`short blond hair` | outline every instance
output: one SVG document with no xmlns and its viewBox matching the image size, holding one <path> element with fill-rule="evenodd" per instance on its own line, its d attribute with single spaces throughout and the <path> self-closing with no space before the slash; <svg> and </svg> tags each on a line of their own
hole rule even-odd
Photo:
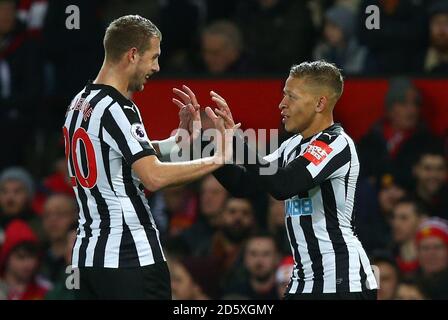
<svg viewBox="0 0 448 320">
<path fill-rule="evenodd" d="M 149 49 L 150 45 L 150 39 L 154 37 L 162 39 L 162 34 L 155 24 L 153 24 L 150 20 L 138 15 L 126 15 L 115 20 L 110 24 L 106 30 L 103 42 L 106 58 L 111 61 L 116 62 L 120 59 L 125 52 L 134 47 L 140 52 L 142 53 Z"/>
<path fill-rule="evenodd" d="M 334 93 L 335 102 L 340 98 L 343 92 L 344 84 L 344 80 L 340 69 L 335 66 L 337 65 L 321 60 L 317 61 L 309 62 L 304 62 L 297 65 L 293 65 L 290 70 L 290 76 L 296 78 L 302 78 L 307 80 L 311 82 L 311 84 L 318 86 L 324 86 L 330 88 Z"/>
</svg>

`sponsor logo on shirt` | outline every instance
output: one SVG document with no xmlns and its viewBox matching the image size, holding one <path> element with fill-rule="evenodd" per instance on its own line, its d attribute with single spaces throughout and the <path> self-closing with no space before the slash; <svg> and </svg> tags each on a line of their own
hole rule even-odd
<svg viewBox="0 0 448 320">
<path fill-rule="evenodd" d="M 302 216 L 311 215 L 313 212 L 313 207 L 311 198 L 293 198 L 285 201 L 285 212 L 286 216 Z"/>
<path fill-rule="evenodd" d="M 314 142 L 309 145 L 303 156 L 312 163 L 317 166 L 318 165 L 330 154 L 333 150 L 329 145 L 322 141 L 316 140 Z"/>
</svg>

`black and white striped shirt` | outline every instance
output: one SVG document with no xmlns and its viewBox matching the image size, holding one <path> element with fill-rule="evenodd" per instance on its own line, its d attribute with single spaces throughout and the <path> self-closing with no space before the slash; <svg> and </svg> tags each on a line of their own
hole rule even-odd
<svg viewBox="0 0 448 320">
<path fill-rule="evenodd" d="M 131 168 L 132 163 L 145 156 L 155 155 L 155 151 L 152 147 L 145 131 L 138 108 L 133 102 L 127 99 L 111 86 L 88 83 L 84 89 L 73 99 L 67 111 L 63 129 L 69 174 L 76 196 L 79 207 L 79 224 L 77 238 L 73 248 L 72 267 L 103 267 L 110 268 L 133 267 L 149 265 L 165 260 L 159 238 L 159 234 L 146 199 L 141 187 L 141 182 Z"/>
<path fill-rule="evenodd" d="M 304 140 L 301 135 L 296 135 L 287 140 L 273 153 L 264 158 L 258 165 L 226 166 L 218 171 L 215 175 L 222 184 L 237 196 L 249 196 L 249 190 L 254 190 L 255 185 L 260 185 L 277 199 L 285 200 L 285 221 L 295 265 L 287 293 L 293 294 L 302 293 L 326 293 L 359 292 L 378 288 L 368 257 L 354 232 L 353 221 L 353 210 L 356 186 L 360 166 L 353 140 L 347 135 L 339 124 L 335 124 L 325 130 Z M 273 175 L 260 175 L 260 165 L 278 163 L 278 171 Z"/>
</svg>

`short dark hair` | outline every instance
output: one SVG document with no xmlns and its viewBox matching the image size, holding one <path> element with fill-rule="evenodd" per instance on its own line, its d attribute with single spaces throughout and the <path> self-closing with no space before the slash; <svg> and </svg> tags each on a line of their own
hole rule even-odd
<svg viewBox="0 0 448 320">
<path fill-rule="evenodd" d="M 246 252 L 249 242 L 255 239 L 260 239 L 260 238 L 272 240 L 276 252 L 280 252 L 278 244 L 273 234 L 264 229 L 259 229 L 250 234 L 250 235 L 246 240 L 244 246 L 244 252 Z"/>
<path fill-rule="evenodd" d="M 447 156 L 444 152 L 443 144 L 441 140 L 435 137 L 433 137 L 431 142 L 429 142 L 420 150 L 415 158 L 415 160 L 414 164 L 417 164 L 421 162 L 424 157 L 429 155 L 434 156 L 438 156 L 442 158 L 446 161 L 447 161 Z"/>
<path fill-rule="evenodd" d="M 414 197 L 412 196 L 407 195 L 402 198 L 399 199 L 395 205 L 394 209 L 395 208 L 399 205 L 404 204 L 410 204 L 414 206 L 415 212 L 418 216 L 427 215 L 428 213 L 428 208 L 420 201 Z"/>
<path fill-rule="evenodd" d="M 149 49 L 150 39 L 154 37 L 157 38 L 162 39 L 162 34 L 155 24 L 153 24 L 150 20 L 138 15 L 126 15 L 115 20 L 110 24 L 106 30 L 103 42 L 106 58 L 114 62 L 118 61 L 125 52 L 134 47 L 140 52 L 143 52 Z"/>
<path fill-rule="evenodd" d="M 20 252 L 24 252 L 25 254 L 30 256 L 37 257 L 39 256 L 40 250 L 39 244 L 29 241 L 24 241 L 13 247 L 10 252 L 8 256 L 8 257 L 12 255 L 14 253 Z"/>
<path fill-rule="evenodd" d="M 398 275 L 399 271 L 398 265 L 393 255 L 390 251 L 383 249 L 377 249 L 372 252 L 369 258 L 370 258 L 371 263 L 375 265 L 375 264 L 382 263 L 386 263 L 393 267 L 397 273 Z"/>
<path fill-rule="evenodd" d="M 323 60 L 308 62 L 303 62 L 297 65 L 293 65 L 290 70 L 290 76 L 296 78 L 304 78 L 310 81 L 314 84 L 320 86 L 325 86 L 333 90 L 334 94 L 335 102 L 339 99 L 343 93 L 344 81 L 341 71 L 335 64 L 330 63 Z"/>
<path fill-rule="evenodd" d="M 255 205 L 252 199 L 251 199 L 247 197 L 242 197 L 230 196 L 225 200 L 223 208 L 225 210 L 230 202 L 236 200 L 236 201 L 240 200 L 245 201 L 249 204 L 252 211 L 252 214 L 255 215 Z"/>
</svg>

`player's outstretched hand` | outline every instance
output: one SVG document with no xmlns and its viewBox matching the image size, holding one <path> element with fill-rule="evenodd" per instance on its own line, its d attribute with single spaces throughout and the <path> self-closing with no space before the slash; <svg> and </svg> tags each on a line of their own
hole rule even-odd
<svg viewBox="0 0 448 320">
<path fill-rule="evenodd" d="M 218 108 L 214 110 L 216 114 L 224 119 L 226 129 L 230 129 L 234 127 L 235 123 L 230 109 L 225 99 L 217 93 L 214 91 L 210 91 L 210 94 L 211 98 L 216 104 Z"/>
<path fill-rule="evenodd" d="M 173 103 L 179 107 L 179 129 L 188 130 L 192 142 L 200 136 L 201 123 L 200 112 L 200 106 L 193 91 L 187 86 L 183 84 L 182 90 L 177 88 L 173 88 L 173 93 L 176 94 L 179 99 L 175 98 L 172 99 Z"/>
<path fill-rule="evenodd" d="M 217 115 L 210 107 L 206 107 L 205 111 L 207 115 L 211 120 L 218 131 L 219 135 L 218 136 L 218 141 L 216 141 L 217 149 L 216 156 L 224 162 L 228 162 L 232 159 L 233 141 L 233 136 L 235 132 L 241 125 L 240 122 L 229 129 L 226 124 L 226 120 L 222 117 Z M 214 110 L 217 111 L 217 109 Z"/>
</svg>

